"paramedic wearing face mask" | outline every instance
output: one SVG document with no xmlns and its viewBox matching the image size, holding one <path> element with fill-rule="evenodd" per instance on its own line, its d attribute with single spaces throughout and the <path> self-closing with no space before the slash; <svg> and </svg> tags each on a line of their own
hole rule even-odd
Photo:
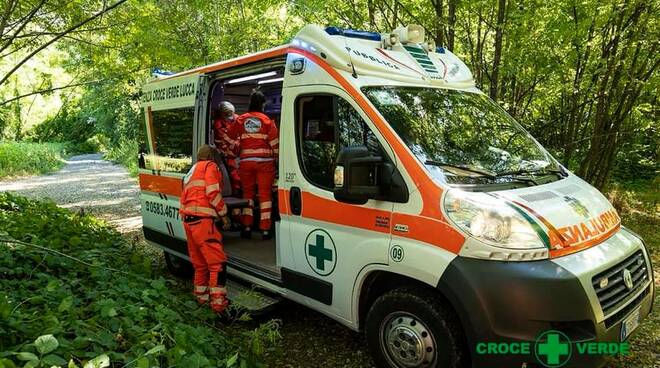
<svg viewBox="0 0 660 368">
<path fill-rule="evenodd" d="M 215 149 L 207 145 L 203 145 L 197 152 L 197 162 L 183 179 L 183 191 L 180 201 L 180 212 L 182 216 L 188 245 L 188 250 L 194 269 L 194 294 L 201 305 L 209 301 L 213 311 L 217 313 L 223 312 L 229 303 L 225 286 L 226 280 L 226 274 L 225 263 L 227 259 L 222 242 L 222 236 L 214 222 L 220 217 L 227 227 L 227 207 L 222 199 L 221 188 L 223 187 L 222 176 L 218 167 L 213 160 Z"/>
<path fill-rule="evenodd" d="M 272 239 L 271 226 L 272 198 L 272 187 L 275 176 L 275 169 L 279 151 L 279 134 L 275 122 L 263 113 L 266 100 L 264 95 L 261 91 L 255 90 L 251 93 L 248 112 L 238 117 L 237 123 L 231 126 L 228 135 L 230 139 L 239 140 L 239 153 L 240 163 L 239 172 L 243 193 L 243 198 L 249 200 L 249 206 L 243 209 L 242 218 L 243 230 L 240 236 L 250 239 L 253 220 L 254 196 L 258 194 L 260 215 L 259 229 L 261 230 L 263 239 Z"/>
<path fill-rule="evenodd" d="M 229 129 L 237 120 L 238 116 L 235 112 L 234 105 L 227 101 L 222 101 L 218 106 L 218 114 L 213 124 L 213 134 L 216 147 L 226 158 L 227 170 L 230 176 L 229 181 L 230 179 L 233 194 L 237 195 L 241 189 L 236 152 L 238 148 L 238 142 L 228 137 L 227 133 Z"/>
</svg>

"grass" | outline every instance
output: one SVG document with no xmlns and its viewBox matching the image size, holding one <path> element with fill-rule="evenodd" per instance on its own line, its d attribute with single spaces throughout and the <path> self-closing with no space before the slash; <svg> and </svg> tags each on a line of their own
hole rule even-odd
<svg viewBox="0 0 660 368">
<path fill-rule="evenodd" d="M 64 163 L 63 159 L 66 155 L 67 151 L 65 144 L 55 143 L 35 143 L 13 142 L 0 142 L 0 178 L 4 178 L 40 174 L 56 171 L 63 167 Z"/>
<path fill-rule="evenodd" d="M 660 367 L 660 355 L 658 348 L 660 344 L 660 313 L 657 308 L 660 303 L 660 294 L 657 290 L 660 286 L 660 191 L 660 177 L 656 177 L 654 180 L 629 182 L 616 184 L 608 191 L 607 196 L 620 213 L 623 225 L 640 235 L 644 240 L 651 256 L 654 267 L 654 281 L 656 289 L 654 308 L 651 314 L 641 325 L 629 341 L 631 348 L 631 355 L 611 361 L 610 367 Z"/>
</svg>

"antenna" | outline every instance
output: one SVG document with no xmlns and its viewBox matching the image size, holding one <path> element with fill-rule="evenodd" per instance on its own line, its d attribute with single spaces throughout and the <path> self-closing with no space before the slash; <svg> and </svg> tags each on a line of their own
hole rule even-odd
<svg viewBox="0 0 660 368">
<path fill-rule="evenodd" d="M 343 30 L 342 32 L 342 36 L 344 36 L 344 40 L 345 48 L 348 54 L 349 58 L 350 65 L 352 69 L 352 74 L 353 78 L 357 79 L 358 77 L 356 70 L 353 63 L 351 53 L 351 49 L 348 45 L 347 41 L 347 37 L 343 34 Z"/>
</svg>

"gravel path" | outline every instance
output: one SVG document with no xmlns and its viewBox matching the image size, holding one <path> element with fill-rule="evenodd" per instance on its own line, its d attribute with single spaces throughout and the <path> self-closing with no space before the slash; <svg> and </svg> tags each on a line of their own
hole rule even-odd
<svg viewBox="0 0 660 368">
<path fill-rule="evenodd" d="M 139 190 L 136 179 L 130 177 L 127 171 L 121 166 L 103 160 L 101 154 L 87 154 L 70 157 L 66 162 L 66 166 L 61 171 L 41 176 L 35 176 L 9 181 L 0 181 L 0 191 L 8 191 L 29 197 L 43 199 L 50 198 L 62 207 L 74 210 L 81 210 L 88 214 L 107 220 L 123 233 L 138 233 L 142 225 L 140 213 Z"/>
<path fill-rule="evenodd" d="M 66 166 L 60 171 L 46 175 L 29 177 L 10 181 L 0 181 L 0 191 L 9 191 L 29 197 L 43 199 L 50 198 L 63 207 L 83 211 L 108 221 L 124 233 L 137 241 L 142 242 L 141 229 L 142 224 L 140 212 L 139 187 L 136 179 L 130 177 L 123 167 L 103 160 L 101 154 L 89 154 L 70 157 L 66 162 Z M 276 318 L 282 321 L 280 348 L 267 354 L 266 363 L 268 367 L 348 367 L 353 368 L 372 367 L 372 362 L 367 353 L 363 337 L 353 332 L 319 313 L 292 302 L 285 302 L 264 318 Z M 161 253 L 151 246 L 148 253 L 153 252 L 156 263 L 162 263 Z M 159 267 L 166 273 L 162 264 Z M 240 328 L 252 328 L 247 325 Z"/>
</svg>

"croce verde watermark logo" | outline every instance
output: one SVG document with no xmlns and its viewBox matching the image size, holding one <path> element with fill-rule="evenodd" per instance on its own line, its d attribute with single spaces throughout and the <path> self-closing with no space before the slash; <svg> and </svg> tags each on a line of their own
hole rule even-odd
<svg viewBox="0 0 660 368">
<path fill-rule="evenodd" d="M 543 333 L 538 337 L 535 343 L 535 354 L 537 361 L 547 367 L 560 367 L 566 364 L 570 360 L 572 353 L 572 347 L 570 339 L 563 333 L 559 331 L 551 330 Z"/>
<path fill-rule="evenodd" d="M 627 355 L 629 352 L 629 343 L 625 342 L 577 342 L 573 343 L 568 336 L 560 331 L 554 330 L 549 330 L 540 334 L 534 343 L 530 342 L 481 342 L 476 345 L 476 353 L 480 355 L 519 355 L 528 356 L 531 360 L 535 360 L 544 367 L 553 368 L 558 368 L 563 366 L 570 362 L 577 355 Z"/>
</svg>

